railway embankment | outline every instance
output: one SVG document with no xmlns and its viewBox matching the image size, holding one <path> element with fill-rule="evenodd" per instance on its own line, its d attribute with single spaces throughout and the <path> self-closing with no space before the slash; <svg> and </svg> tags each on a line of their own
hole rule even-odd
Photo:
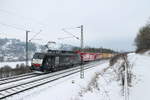
<svg viewBox="0 0 150 100">
<path fill-rule="evenodd" d="M 141 54 L 132 53 L 126 54 L 120 54 L 115 57 L 112 59 L 111 59 L 109 64 L 110 66 L 104 69 L 100 72 L 95 73 L 95 74 L 91 80 L 86 88 L 82 88 L 80 92 L 79 93 L 78 100 L 90 100 L 89 98 L 96 100 L 102 99 L 103 100 L 149 100 L 150 96 L 148 93 L 150 92 L 149 83 L 150 85 L 149 75 L 150 77 L 149 69 L 150 71 L 150 51 L 148 51 Z"/>
</svg>

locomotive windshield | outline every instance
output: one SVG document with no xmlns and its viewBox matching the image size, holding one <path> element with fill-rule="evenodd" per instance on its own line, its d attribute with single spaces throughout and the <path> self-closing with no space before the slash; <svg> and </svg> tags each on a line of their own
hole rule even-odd
<svg viewBox="0 0 150 100">
<path fill-rule="evenodd" d="M 43 59 L 45 55 L 41 53 L 35 53 L 33 57 L 35 59 Z"/>
</svg>

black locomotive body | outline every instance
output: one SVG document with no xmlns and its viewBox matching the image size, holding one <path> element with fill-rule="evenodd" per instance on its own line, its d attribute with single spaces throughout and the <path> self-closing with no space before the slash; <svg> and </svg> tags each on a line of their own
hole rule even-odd
<svg viewBox="0 0 150 100">
<path fill-rule="evenodd" d="M 36 70 L 44 72 L 49 72 L 59 70 L 64 69 L 78 65 L 82 62 L 81 61 L 80 55 L 74 52 L 70 51 L 59 51 L 55 50 L 51 51 L 51 50 L 46 53 L 35 53 L 32 60 L 31 70 Z"/>
</svg>

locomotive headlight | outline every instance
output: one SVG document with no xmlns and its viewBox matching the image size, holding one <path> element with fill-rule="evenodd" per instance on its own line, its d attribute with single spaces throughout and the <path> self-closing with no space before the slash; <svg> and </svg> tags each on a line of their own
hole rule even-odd
<svg viewBox="0 0 150 100">
<path fill-rule="evenodd" d="M 42 64 L 43 60 L 44 59 L 33 59 L 32 62 L 32 64 Z"/>
</svg>

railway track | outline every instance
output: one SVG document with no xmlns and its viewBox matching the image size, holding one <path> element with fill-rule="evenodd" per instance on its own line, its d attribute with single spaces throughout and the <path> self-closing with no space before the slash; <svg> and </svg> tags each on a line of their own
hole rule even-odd
<svg viewBox="0 0 150 100">
<path fill-rule="evenodd" d="M 0 86 L 0 99 L 4 99 L 13 95 L 26 91 L 39 86 L 49 83 L 54 81 L 65 77 L 76 73 L 80 72 L 80 66 L 73 68 L 57 72 L 43 75 L 41 75 L 38 77 L 28 81 L 23 81 L 25 82 L 18 83 L 11 85 L 3 84 L 5 85 L 7 85 L 1 88 Z M 86 70 L 95 66 L 101 63 L 95 62 L 95 63 L 91 63 L 86 65 L 84 65 L 84 70 Z"/>
<path fill-rule="evenodd" d="M 29 74 L 17 75 L 19 76 L 10 77 L 3 79 L 0 80 L 0 85 L 6 84 L 14 82 L 19 81 L 26 79 L 27 79 L 39 76 L 40 75 L 37 75 L 33 73 L 27 73 Z"/>
<path fill-rule="evenodd" d="M 25 73 L 27 74 L 23 74 L 14 76 L 3 78 L 0 79 L 0 81 L 3 81 L 16 78 L 22 77 L 34 74 L 32 73 Z"/>
</svg>

